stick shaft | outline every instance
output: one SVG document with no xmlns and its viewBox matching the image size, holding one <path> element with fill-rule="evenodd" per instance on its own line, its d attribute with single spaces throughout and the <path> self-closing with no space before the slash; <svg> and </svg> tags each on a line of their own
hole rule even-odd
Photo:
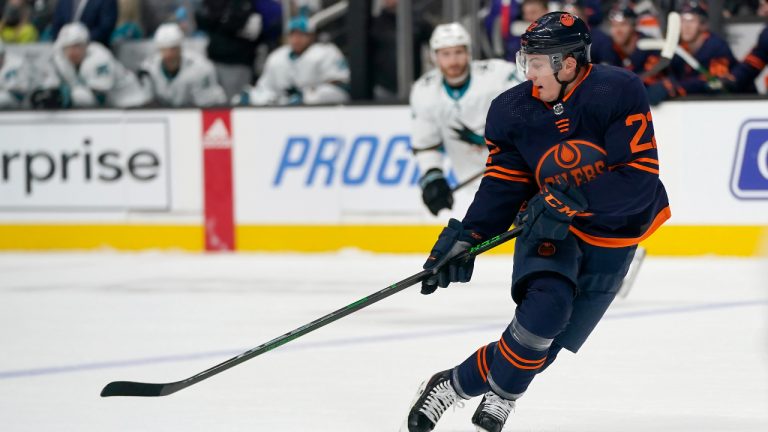
<svg viewBox="0 0 768 432">
<path fill-rule="evenodd" d="M 220 373 L 248 360 L 270 351 L 346 316 L 375 303 L 422 281 L 432 274 L 432 270 L 423 270 L 381 290 L 271 340 L 184 380 L 170 383 L 160 384 L 118 381 L 109 383 L 102 391 L 101 397 L 116 396 L 162 396 L 174 393 Z M 460 260 L 475 256 L 502 244 L 518 236 L 523 229 L 518 227 L 486 241 L 466 251 L 453 259 Z"/>
</svg>

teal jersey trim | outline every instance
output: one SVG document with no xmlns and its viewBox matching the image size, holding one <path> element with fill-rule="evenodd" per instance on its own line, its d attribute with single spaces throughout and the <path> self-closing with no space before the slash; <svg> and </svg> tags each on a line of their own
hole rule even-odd
<svg viewBox="0 0 768 432">
<path fill-rule="evenodd" d="M 446 92 L 453 100 L 458 100 L 462 98 L 468 89 L 470 85 L 471 81 L 471 75 L 469 75 L 466 80 L 462 85 L 458 87 L 454 87 L 448 84 L 444 78 L 443 81 L 443 85 Z"/>
</svg>

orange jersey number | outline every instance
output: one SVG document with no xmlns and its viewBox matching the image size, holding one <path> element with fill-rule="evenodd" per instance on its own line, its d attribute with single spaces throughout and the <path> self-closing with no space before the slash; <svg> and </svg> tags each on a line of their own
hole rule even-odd
<svg viewBox="0 0 768 432">
<path fill-rule="evenodd" d="M 639 122 L 640 124 L 630 143 L 630 148 L 632 153 L 639 153 L 656 147 L 655 137 L 651 136 L 651 140 L 647 142 L 639 143 L 645 133 L 649 122 L 653 122 L 650 111 L 646 114 L 639 113 L 630 115 L 626 118 L 625 125 L 630 127 Z"/>
</svg>

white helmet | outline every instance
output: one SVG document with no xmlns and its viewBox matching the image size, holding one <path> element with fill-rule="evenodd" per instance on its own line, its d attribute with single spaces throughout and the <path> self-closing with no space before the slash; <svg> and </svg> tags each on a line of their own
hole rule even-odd
<svg viewBox="0 0 768 432">
<path fill-rule="evenodd" d="M 184 36 L 183 32 L 177 23 L 165 23 L 158 27 L 154 36 L 154 41 L 157 47 L 161 49 L 181 46 Z"/>
<path fill-rule="evenodd" d="M 73 45 L 82 44 L 86 44 L 89 42 L 90 38 L 88 29 L 80 22 L 75 22 L 66 25 L 61 28 L 55 43 L 62 48 Z"/>
<path fill-rule="evenodd" d="M 462 25 L 457 22 L 438 25 L 434 30 L 430 39 L 430 51 L 434 54 L 436 50 L 444 48 L 459 46 L 466 46 L 471 54 L 471 38 L 469 34 Z"/>
</svg>

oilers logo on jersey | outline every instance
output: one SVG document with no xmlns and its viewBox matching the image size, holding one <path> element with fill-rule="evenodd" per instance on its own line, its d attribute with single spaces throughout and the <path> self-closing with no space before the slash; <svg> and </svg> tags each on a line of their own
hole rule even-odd
<svg viewBox="0 0 768 432">
<path fill-rule="evenodd" d="M 535 177 L 540 184 L 551 183 L 569 183 L 579 186 L 592 180 L 606 171 L 606 160 L 607 154 L 605 150 L 597 145 L 585 140 L 572 139 L 557 144 L 544 153 L 536 167 Z"/>
</svg>

